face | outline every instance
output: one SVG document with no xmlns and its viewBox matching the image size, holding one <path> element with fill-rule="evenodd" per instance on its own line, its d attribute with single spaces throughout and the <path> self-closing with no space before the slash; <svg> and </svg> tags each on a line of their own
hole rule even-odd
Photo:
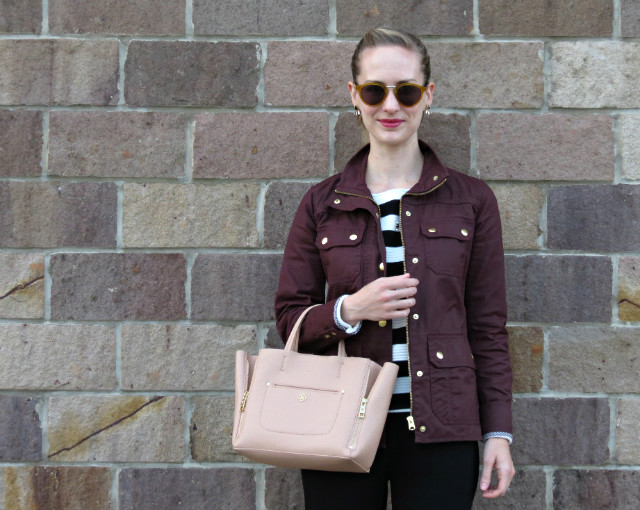
<svg viewBox="0 0 640 510">
<path fill-rule="evenodd" d="M 375 106 L 370 106 L 363 102 L 356 89 L 356 83 L 348 82 L 353 105 L 360 109 L 363 122 L 369 133 L 371 143 L 375 143 L 387 145 L 402 145 L 417 138 L 417 131 L 427 106 L 432 103 L 434 84 L 429 82 L 426 91 L 418 103 L 410 107 L 402 106 L 397 100 L 391 88 L 382 104 Z M 405 83 L 424 84 L 424 78 L 420 64 L 420 57 L 418 53 L 412 50 L 396 46 L 383 46 L 366 49 L 361 53 L 359 62 L 360 72 L 356 79 L 358 85 L 368 82 L 373 82 L 385 85 L 398 85 Z"/>
</svg>

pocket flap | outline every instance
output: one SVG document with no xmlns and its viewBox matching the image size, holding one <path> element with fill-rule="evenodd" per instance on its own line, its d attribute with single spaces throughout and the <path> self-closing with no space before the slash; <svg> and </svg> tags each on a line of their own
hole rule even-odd
<svg viewBox="0 0 640 510">
<path fill-rule="evenodd" d="M 460 367 L 466 367 L 475 368 L 475 364 L 469 343 L 463 335 L 433 335 L 428 337 L 427 344 L 430 363 L 439 368 Z"/>
<path fill-rule="evenodd" d="M 474 225 L 473 220 L 469 220 L 465 218 L 448 218 L 446 219 L 438 219 L 423 221 L 421 227 L 422 232 L 426 237 L 435 238 L 443 237 L 454 238 L 463 241 L 469 241 L 473 236 L 473 229 Z"/>
<path fill-rule="evenodd" d="M 356 246 L 362 241 L 364 230 L 364 225 L 354 227 L 335 227 L 318 230 L 316 241 L 316 247 L 321 250 L 325 250 L 337 246 Z"/>
</svg>

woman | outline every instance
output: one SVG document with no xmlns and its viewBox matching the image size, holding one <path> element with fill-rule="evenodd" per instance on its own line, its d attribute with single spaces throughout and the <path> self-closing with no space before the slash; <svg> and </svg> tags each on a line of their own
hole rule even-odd
<svg viewBox="0 0 640 510">
<path fill-rule="evenodd" d="M 385 510 L 389 481 L 394 510 L 462 509 L 471 508 L 478 478 L 478 440 L 485 439 L 481 492 L 487 499 L 504 495 L 514 474 L 509 447 L 511 440 L 511 372 L 507 342 L 503 252 L 499 214 L 494 195 L 484 182 L 445 167 L 428 145 L 418 140 L 417 132 L 423 115 L 428 115 L 434 92 L 427 49 L 414 35 L 381 27 L 364 35 L 351 60 L 353 80 L 348 86 L 355 112 L 368 132 L 370 142 L 351 159 L 342 172 L 312 187 L 301 202 L 289 234 L 275 303 L 278 331 L 286 339 L 299 314 L 311 304 L 325 303 L 309 312 L 300 334 L 300 351 L 335 355 L 339 339 L 345 339 L 348 355 L 369 357 L 377 362 L 395 361 L 400 369 L 383 437 L 370 474 L 302 471 L 306 510 Z M 490 487 L 491 471 L 498 469 L 498 487 Z"/>
</svg>

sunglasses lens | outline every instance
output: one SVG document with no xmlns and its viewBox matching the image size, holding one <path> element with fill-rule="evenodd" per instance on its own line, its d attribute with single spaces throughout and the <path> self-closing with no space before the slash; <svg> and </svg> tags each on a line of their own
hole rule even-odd
<svg viewBox="0 0 640 510">
<path fill-rule="evenodd" d="M 363 86 L 360 90 L 360 96 L 363 102 L 364 102 L 368 105 L 373 106 L 380 104 L 384 100 L 386 93 L 386 89 L 379 85 L 373 84 L 368 84 Z"/>
<path fill-rule="evenodd" d="M 397 96 L 398 102 L 405 106 L 413 106 L 419 102 L 422 96 L 422 90 L 417 86 L 409 84 L 401 85 L 397 90 Z"/>
</svg>

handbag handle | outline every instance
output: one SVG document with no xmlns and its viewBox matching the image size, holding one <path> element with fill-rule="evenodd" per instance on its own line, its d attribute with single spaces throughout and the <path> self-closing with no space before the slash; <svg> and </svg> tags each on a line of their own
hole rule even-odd
<svg viewBox="0 0 640 510">
<path fill-rule="evenodd" d="M 298 351 L 298 344 L 302 322 L 305 317 L 310 310 L 321 305 L 317 304 L 309 307 L 302 312 L 296 322 L 289 336 L 284 349 L 286 351 Z M 338 357 L 346 357 L 346 351 L 345 344 L 343 339 L 341 339 L 338 346 Z"/>
</svg>

